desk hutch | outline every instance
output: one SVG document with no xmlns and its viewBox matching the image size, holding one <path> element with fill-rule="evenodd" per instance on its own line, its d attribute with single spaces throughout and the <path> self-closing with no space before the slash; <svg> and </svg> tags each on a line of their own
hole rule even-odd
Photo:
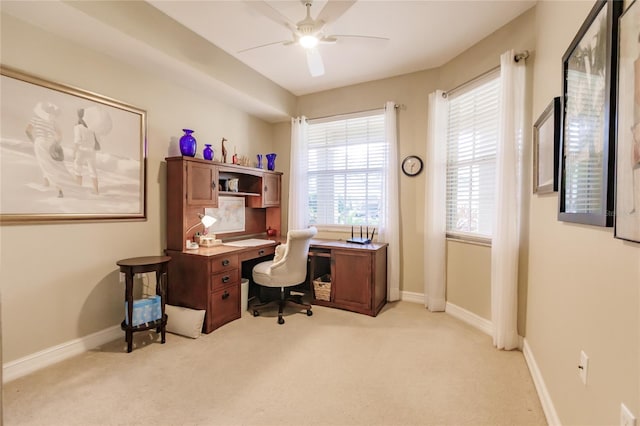
<svg viewBox="0 0 640 426">
<path fill-rule="evenodd" d="M 247 263 L 246 274 L 250 274 L 250 264 L 271 258 L 275 251 L 275 244 L 267 244 L 256 247 L 236 247 L 228 246 L 202 247 L 196 250 L 185 250 L 185 239 L 192 239 L 195 232 L 200 231 L 198 214 L 204 213 L 204 208 L 217 207 L 219 195 L 245 197 L 245 232 L 223 234 L 225 239 L 246 235 L 280 242 L 281 220 L 280 197 L 282 173 L 187 157 L 171 157 L 167 160 L 167 255 L 170 256 L 167 303 L 206 311 L 203 332 L 208 333 L 223 325 L 240 317 L 240 287 L 243 262 Z M 328 240 L 313 240 L 311 245 L 309 282 L 322 273 L 332 273 L 331 297 L 329 301 L 313 299 L 312 303 L 375 316 L 385 304 L 387 287 L 386 276 L 387 244 L 360 245 Z M 228 192 L 223 182 L 229 179 L 238 179 L 238 191 Z M 276 236 L 266 237 L 268 227 L 276 230 Z"/>
</svg>

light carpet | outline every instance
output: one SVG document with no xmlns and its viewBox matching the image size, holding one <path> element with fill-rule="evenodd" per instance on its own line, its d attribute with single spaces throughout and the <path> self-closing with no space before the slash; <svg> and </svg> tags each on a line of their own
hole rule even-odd
<svg viewBox="0 0 640 426">
<path fill-rule="evenodd" d="M 314 306 L 311 318 L 302 313 L 285 312 L 285 325 L 277 325 L 275 314 L 266 313 L 256 319 L 246 312 L 241 318 L 195 340 L 167 333 L 167 343 L 162 345 L 154 333 L 135 333 L 135 350 L 127 355 L 124 338 L 55 365 L 4 385 L 4 425 L 521 425 L 545 425 L 546 421 L 522 353 L 501 351 L 492 348 L 491 337 L 444 313 L 430 313 L 422 305 L 405 302 L 389 303 L 376 318 L 340 310 Z"/>
</svg>

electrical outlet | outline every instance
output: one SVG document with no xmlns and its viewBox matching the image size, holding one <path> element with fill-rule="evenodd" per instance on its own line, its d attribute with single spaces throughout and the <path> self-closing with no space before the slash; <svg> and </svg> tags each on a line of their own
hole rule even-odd
<svg viewBox="0 0 640 426">
<path fill-rule="evenodd" d="M 587 382 L 588 364 L 588 357 L 584 351 L 580 351 L 580 358 L 578 366 L 578 373 L 581 380 L 586 387 Z"/>
<path fill-rule="evenodd" d="M 620 421 L 620 425 L 623 426 L 636 426 L 636 419 L 629 409 L 626 407 L 624 403 L 621 404 Z"/>
</svg>

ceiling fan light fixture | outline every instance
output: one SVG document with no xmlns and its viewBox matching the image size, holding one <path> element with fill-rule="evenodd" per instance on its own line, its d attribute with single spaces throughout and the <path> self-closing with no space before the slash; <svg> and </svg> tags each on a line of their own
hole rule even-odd
<svg viewBox="0 0 640 426">
<path fill-rule="evenodd" d="M 306 35 L 299 38 L 299 44 L 306 49 L 313 48 L 317 46 L 319 42 L 318 38 L 316 36 L 312 35 Z"/>
</svg>

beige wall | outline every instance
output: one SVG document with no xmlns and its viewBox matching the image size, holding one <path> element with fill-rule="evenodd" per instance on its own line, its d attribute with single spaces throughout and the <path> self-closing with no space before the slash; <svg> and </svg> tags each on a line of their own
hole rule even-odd
<svg viewBox="0 0 640 426">
<path fill-rule="evenodd" d="M 148 219 L 143 222 L 132 222 L 77 224 L 58 224 L 0 227 L 0 280 L 2 284 L 2 350 L 4 363 L 119 324 L 123 315 L 123 287 L 120 283 L 116 260 L 129 257 L 161 254 L 165 246 L 165 176 L 164 159 L 172 147 L 175 156 L 176 142 L 185 127 L 194 129 L 200 157 L 205 142 L 212 143 L 219 156 L 220 140 L 224 135 L 230 142 L 228 148 L 237 147 L 238 153 L 248 155 L 272 150 L 272 125 L 201 94 L 184 89 L 171 82 L 140 71 L 108 57 L 42 31 L 3 14 L 1 24 L 2 64 L 29 71 L 52 81 L 68 84 L 131 104 L 146 110 L 148 119 L 147 200 Z"/>
<path fill-rule="evenodd" d="M 491 247 L 450 240 L 447 243 L 447 279 L 446 298 L 447 302 L 464 308 L 483 318 L 491 320 Z"/>
<path fill-rule="evenodd" d="M 612 229 L 563 223 L 557 220 L 557 194 L 547 196 L 531 196 L 530 209 L 529 281 L 526 338 L 539 366 L 560 419 L 565 424 L 619 424 L 620 403 L 624 402 L 638 417 L 640 412 L 640 245 L 614 239 Z M 593 2 L 539 2 L 536 11 L 536 53 L 533 76 L 533 117 L 537 117 L 554 96 L 562 95 L 561 57 L 592 7 Z M 580 382 L 576 367 L 581 349 L 589 355 L 589 374 L 587 387 Z"/>
</svg>

